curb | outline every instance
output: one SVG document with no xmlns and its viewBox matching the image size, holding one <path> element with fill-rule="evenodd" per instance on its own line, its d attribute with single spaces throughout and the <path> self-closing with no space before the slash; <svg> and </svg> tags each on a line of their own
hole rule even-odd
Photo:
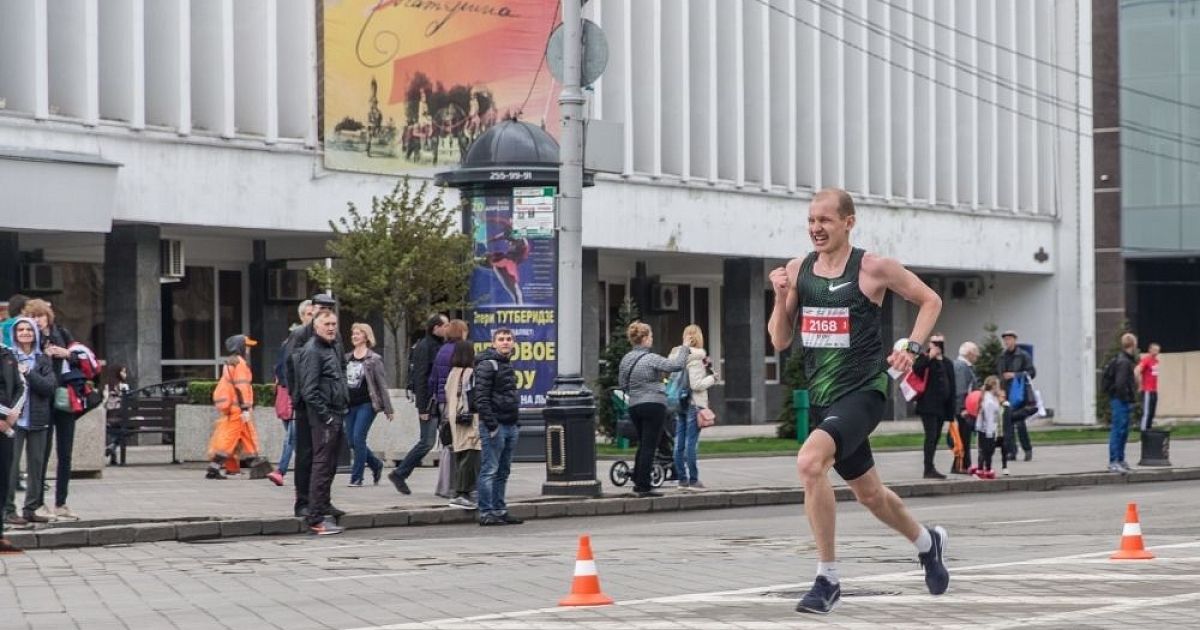
<svg viewBox="0 0 1200 630">
<path fill-rule="evenodd" d="M 301 519 L 273 517 L 258 519 L 198 520 L 191 519 L 174 522 L 145 522 L 117 525 L 99 524 L 88 527 L 52 527 L 31 531 L 10 531 L 5 538 L 22 549 L 56 549 L 169 541 L 186 542 L 223 538 L 270 535 L 293 535 L 302 532 Z M 514 516 L 527 520 L 746 507 L 758 505 L 803 504 L 805 491 L 797 488 L 756 488 L 747 490 L 713 490 L 643 499 L 626 496 L 610 496 L 593 499 L 536 499 L 513 503 L 508 509 Z M 971 478 L 896 483 L 888 486 L 903 498 L 1023 491 L 1046 491 L 1069 487 L 1200 480 L 1200 467 L 1138 470 L 1127 475 L 1096 472 L 1011 477 L 985 481 Z M 339 523 L 347 529 L 356 529 L 472 523 L 475 519 L 475 512 L 446 507 L 426 507 L 382 512 L 346 514 Z M 839 502 L 854 501 L 849 487 L 837 487 L 834 494 Z"/>
</svg>

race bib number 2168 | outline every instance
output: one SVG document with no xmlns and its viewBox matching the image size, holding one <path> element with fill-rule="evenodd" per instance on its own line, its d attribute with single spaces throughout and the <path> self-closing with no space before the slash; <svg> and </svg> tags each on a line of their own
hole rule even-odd
<svg viewBox="0 0 1200 630">
<path fill-rule="evenodd" d="M 850 344 L 850 325 L 849 308 L 845 307 L 832 308 L 812 307 L 803 307 L 800 328 L 803 346 L 809 348 L 848 348 Z"/>
</svg>

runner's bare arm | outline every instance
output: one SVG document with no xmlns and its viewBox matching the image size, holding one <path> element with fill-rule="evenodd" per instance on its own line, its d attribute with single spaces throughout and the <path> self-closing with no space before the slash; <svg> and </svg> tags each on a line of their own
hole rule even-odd
<svg viewBox="0 0 1200 630">
<path fill-rule="evenodd" d="M 797 292 L 793 290 L 798 277 L 802 259 L 797 258 L 792 260 L 784 267 L 776 268 L 770 272 L 769 280 L 775 293 L 774 305 L 768 325 L 768 330 L 772 343 L 776 351 L 781 351 L 789 347 L 792 342 L 794 334 L 794 328 L 793 324 L 798 306 L 798 299 Z"/>
<path fill-rule="evenodd" d="M 939 296 L 916 276 L 895 259 L 876 256 L 872 256 L 864 260 L 864 267 L 883 288 L 891 290 L 910 302 L 918 305 L 919 311 L 908 339 L 923 345 L 933 329 L 941 310 L 942 302 Z M 913 357 L 909 352 L 893 351 L 888 361 L 893 368 L 902 371 L 910 369 Z"/>
</svg>

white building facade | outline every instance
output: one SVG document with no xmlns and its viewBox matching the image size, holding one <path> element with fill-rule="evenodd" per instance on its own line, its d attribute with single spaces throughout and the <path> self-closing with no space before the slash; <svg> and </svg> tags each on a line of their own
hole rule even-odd
<svg viewBox="0 0 1200 630">
<path fill-rule="evenodd" d="M 726 381 L 718 395 L 729 422 L 773 422 L 781 396 L 778 362 L 766 342 L 767 271 L 811 249 L 806 234 L 807 200 L 822 186 L 844 187 L 859 204 L 855 244 L 899 259 L 941 288 L 945 305 L 938 327 L 951 345 L 982 338 L 985 323 L 1018 330 L 1035 351 L 1039 389 L 1058 417 L 1074 422 L 1094 419 L 1091 112 L 1090 3 L 1064 0 L 591 0 L 584 12 L 608 34 L 610 65 L 590 93 L 590 116 L 619 135 L 619 174 L 600 174 L 584 199 L 585 305 L 600 316 L 585 318 L 584 355 L 591 367 L 622 297 L 678 291 L 677 309 L 645 309 L 663 345 L 672 343 L 688 322 L 702 323 Z M 322 258 L 329 224 L 351 201 L 362 207 L 392 186 L 395 178 L 325 170 L 320 137 L 320 3 L 298 0 L 5 0 L 0 12 L 0 293 L 44 291 L 79 335 L 101 348 L 109 360 L 133 365 L 141 385 L 172 376 L 210 376 L 224 336 L 245 330 L 263 335 L 270 347 L 283 338 L 297 291 L 280 269 L 298 270 Z M 915 312 L 889 301 L 887 335 L 905 336 Z M 182 242 L 184 270 L 162 269 L 162 241 Z M 23 276 L 44 269 L 48 285 Z"/>
</svg>

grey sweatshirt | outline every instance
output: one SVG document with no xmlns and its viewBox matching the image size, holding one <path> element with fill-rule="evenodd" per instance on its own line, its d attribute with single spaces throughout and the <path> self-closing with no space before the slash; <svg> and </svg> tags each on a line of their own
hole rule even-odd
<svg viewBox="0 0 1200 630">
<path fill-rule="evenodd" d="M 689 353 L 685 346 L 675 348 L 670 359 L 654 354 L 646 348 L 635 348 L 624 356 L 619 367 L 619 386 L 627 391 L 629 398 L 628 404 L 632 406 L 645 403 L 656 403 L 666 406 L 666 399 L 662 379 L 662 372 L 674 372 L 682 370 L 686 365 Z"/>
</svg>

